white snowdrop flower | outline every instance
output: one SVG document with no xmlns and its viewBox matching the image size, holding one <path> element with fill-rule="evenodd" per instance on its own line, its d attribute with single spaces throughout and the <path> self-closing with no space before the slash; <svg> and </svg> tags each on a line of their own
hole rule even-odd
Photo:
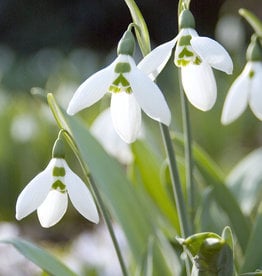
<svg viewBox="0 0 262 276">
<path fill-rule="evenodd" d="M 110 113 L 110 109 L 108 108 L 98 115 L 91 126 L 90 130 L 91 132 L 109 154 L 117 158 L 121 163 L 126 164 L 130 164 L 133 160 L 133 156 L 129 144 L 125 143 L 119 136 L 114 129 Z"/>
<path fill-rule="evenodd" d="M 131 143 L 135 141 L 141 128 L 141 109 L 151 118 L 169 126 L 171 119 L 171 114 L 167 104 L 163 95 L 159 88 L 142 70 L 138 69 L 132 56 L 134 51 L 135 42 L 132 32 L 128 29 L 124 34 L 118 45 L 118 56 L 110 65 L 94 74 L 90 77 L 78 88 L 70 102 L 67 111 L 68 114 L 73 115 L 83 109 L 92 105 L 103 97 L 107 92 L 111 92 L 111 115 L 114 127 L 119 136 L 127 143 Z"/>
<path fill-rule="evenodd" d="M 256 37 L 253 37 L 250 45 L 247 51 L 247 63 L 241 73 L 233 83 L 228 92 L 223 108 L 221 121 L 224 125 L 229 124 L 238 118 L 242 114 L 249 104 L 250 107 L 255 116 L 260 120 L 262 120 L 262 95 L 261 91 L 262 83 L 262 50 L 259 41 Z"/>
<path fill-rule="evenodd" d="M 203 111 L 211 110 L 216 100 L 217 94 L 217 88 L 216 83 L 212 69 L 213 68 L 226 72 L 227 74 L 231 74 L 233 69 L 233 63 L 227 51 L 216 41 L 206 37 L 200 37 L 194 28 L 195 28 L 195 24 L 193 16 L 189 10 L 185 10 L 180 14 L 179 25 L 181 30 L 177 36 L 170 41 L 163 44 L 156 48 L 150 53 L 139 63 L 138 67 L 149 75 L 153 80 L 160 73 L 165 66 L 171 55 L 173 49 L 177 43 L 177 45 L 175 50 L 174 61 L 176 65 L 181 68 L 181 74 L 183 87 L 189 101 L 197 108 Z"/>
<path fill-rule="evenodd" d="M 38 217 L 41 225 L 46 228 L 51 227 L 61 220 L 66 211 L 68 203 L 68 195 L 73 205 L 78 211 L 82 215 L 87 219 L 98 224 L 99 218 L 96 206 L 92 196 L 89 190 L 82 180 L 70 169 L 66 161 L 65 161 L 61 143 L 63 142 L 58 138 L 54 146 L 53 156 L 47 167 L 33 179 L 29 183 L 20 194 L 17 200 L 16 207 L 16 217 L 19 221 L 33 212 L 33 211 L 37 210 Z"/>
</svg>

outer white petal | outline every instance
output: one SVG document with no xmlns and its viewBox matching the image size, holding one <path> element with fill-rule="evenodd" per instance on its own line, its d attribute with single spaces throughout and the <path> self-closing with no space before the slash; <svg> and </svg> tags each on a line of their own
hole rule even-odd
<svg viewBox="0 0 262 276">
<path fill-rule="evenodd" d="M 108 90 L 116 75 L 115 75 L 114 71 L 115 61 L 112 64 L 94 74 L 90 77 L 83 83 L 80 86 L 76 91 L 71 100 L 68 107 L 67 112 L 69 115 L 73 115 L 79 111 L 83 109 L 92 105 L 102 98 Z"/>
<path fill-rule="evenodd" d="M 95 223 L 99 223 L 99 217 L 97 209 L 95 203 L 91 194 L 89 190 L 82 180 L 69 168 L 67 164 L 65 166 L 66 171 L 65 180 L 69 196 L 72 203 L 79 213 L 87 219 Z"/>
<path fill-rule="evenodd" d="M 169 108 L 163 95 L 161 91 L 157 85 L 145 74 L 140 70 L 134 66 L 132 66 L 132 69 L 127 78 L 128 78 L 134 95 L 138 103 L 142 109 L 147 115 L 153 119 L 163 123 L 169 125 L 171 121 L 171 114 Z"/>
<path fill-rule="evenodd" d="M 68 203 L 68 199 L 67 194 L 66 192 L 62 193 L 56 190 L 52 189 L 48 194 L 46 198 L 42 204 L 38 207 L 37 212 L 38 216 L 41 226 L 47 228 L 52 226 L 59 222 L 64 215 L 66 211 Z"/>
<path fill-rule="evenodd" d="M 113 93 L 111 99 L 111 107 L 110 105 L 111 115 L 114 127 L 119 136 L 127 143 L 131 143 L 135 141 L 137 137 L 141 127 L 141 110 L 135 98 L 133 93 L 129 94 L 125 92 L 121 92 L 117 93 Z"/>
<path fill-rule="evenodd" d="M 243 71 L 239 76 L 233 83 L 230 88 L 224 103 L 221 120 L 222 124 L 229 124 L 238 118 L 243 112 L 246 109 L 248 102 L 250 87 L 250 80 L 248 77 L 248 75 L 250 67 L 248 64 Z"/>
<path fill-rule="evenodd" d="M 138 65 L 138 68 L 142 70 L 145 73 L 150 76 L 150 77 L 153 81 L 163 69 L 171 56 L 172 50 L 175 46 L 177 39 L 177 37 L 176 37 L 170 41 L 163 44 L 157 47 L 153 50 L 147 55 L 146 55 Z"/>
<path fill-rule="evenodd" d="M 40 173 L 34 178 L 33 178 L 20 194 L 17 200 L 16 207 L 16 219 L 20 220 L 28 215 L 34 211 L 39 207 L 46 197 L 48 193 L 53 182 L 52 171 L 52 170 L 54 166 L 55 159 L 52 159 L 49 163 L 45 170 Z"/>
<path fill-rule="evenodd" d="M 195 65 L 191 64 L 181 68 L 182 82 L 184 89 L 188 99 L 191 103 L 193 105 L 197 108 L 203 111 L 210 110 L 213 106 L 216 100 L 217 95 L 217 91 L 216 82 L 211 67 L 203 61 L 200 65 Z"/>
<path fill-rule="evenodd" d="M 216 69 L 220 70 L 227 73 L 228 74 L 232 74 L 233 68 L 233 63 L 228 53 L 219 43 L 214 40 L 207 37 L 205 37 L 193 36 L 190 42 L 193 49 L 200 57 L 201 59 L 205 61 L 211 66 Z"/>
<path fill-rule="evenodd" d="M 107 152 L 113 156 L 114 156 L 121 162 L 125 164 L 130 164 L 133 160 L 133 156 L 131 151 L 129 145 L 124 142 L 119 136 L 116 132 L 113 126 L 113 124 L 110 112 L 110 108 L 108 108 L 101 113 L 100 113 L 93 123 L 90 129 L 91 132 L 101 144 Z"/>
<path fill-rule="evenodd" d="M 250 107 L 255 115 L 258 119 L 262 120 L 262 63 L 260 62 L 253 62 L 253 67 L 254 75 L 252 79 L 251 78 L 250 97 L 250 102 L 249 100 Z"/>
</svg>

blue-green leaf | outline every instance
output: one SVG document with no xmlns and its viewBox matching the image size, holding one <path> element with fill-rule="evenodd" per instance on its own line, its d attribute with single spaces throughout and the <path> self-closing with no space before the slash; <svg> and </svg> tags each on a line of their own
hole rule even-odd
<svg viewBox="0 0 262 276">
<path fill-rule="evenodd" d="M 137 191 L 131 184 L 126 175 L 122 166 L 113 158 L 107 154 L 102 147 L 90 133 L 81 120 L 75 117 L 69 116 L 62 111 L 57 104 L 52 94 L 48 94 L 48 103 L 60 128 L 65 129 L 71 134 L 82 158 L 87 165 L 91 173 L 98 190 L 100 191 L 104 203 L 112 215 L 120 225 L 124 232 L 134 258 L 137 264 L 141 264 L 147 250 L 149 237 L 156 237 L 156 223 L 153 216 L 148 212 L 147 194 L 141 194 L 142 190 Z M 166 267 L 165 263 L 160 261 L 154 263 L 154 269 L 161 271 Z"/>
<path fill-rule="evenodd" d="M 242 272 L 253 271 L 257 269 L 258 269 L 262 270 L 262 246 L 261 242 L 262 228 L 262 204 L 260 204 L 260 207 L 251 233 L 247 247 L 244 258 L 244 263 L 241 269 Z"/>
<path fill-rule="evenodd" d="M 77 275 L 66 266 L 59 260 L 54 256 L 49 253 L 43 249 L 27 241 L 20 239 L 8 239 L 6 240 L 1 240 L 0 242 L 13 245 L 19 252 L 38 266 L 51 275 L 58 276 L 75 276 Z"/>
<path fill-rule="evenodd" d="M 244 213 L 249 214 L 254 211 L 254 208 L 257 207 L 262 197 L 262 172 L 261 168 L 262 158 L 262 148 L 258 148 L 249 154 L 236 165 L 232 170 L 226 180 L 226 182 L 233 193 L 237 199 Z"/>
</svg>

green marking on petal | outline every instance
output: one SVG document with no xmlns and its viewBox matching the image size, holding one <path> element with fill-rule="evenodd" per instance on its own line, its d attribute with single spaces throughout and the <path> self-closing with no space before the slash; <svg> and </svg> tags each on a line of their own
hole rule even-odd
<svg viewBox="0 0 262 276">
<path fill-rule="evenodd" d="M 117 77 L 109 88 L 109 91 L 114 93 L 118 93 L 122 91 L 125 91 L 127 93 L 132 93 L 132 90 L 130 84 L 127 79 L 126 79 L 122 73 L 120 73 L 118 77 Z"/>
<path fill-rule="evenodd" d="M 201 60 L 199 56 L 196 56 L 194 62 L 192 62 L 196 65 L 200 65 L 202 61 Z"/>
<path fill-rule="evenodd" d="M 53 183 L 52 188 L 53 189 L 58 190 L 60 192 L 65 193 L 66 191 L 66 185 L 61 182 L 63 181 L 59 180 L 57 180 Z"/>
<path fill-rule="evenodd" d="M 57 177 L 61 177 L 65 176 L 66 173 L 64 167 L 54 167 L 53 170 L 52 175 L 53 173 L 53 176 Z"/>
<path fill-rule="evenodd" d="M 178 45 L 181 46 L 187 46 L 191 45 L 190 42 L 190 41 L 192 37 L 191 35 L 185 35 L 187 36 L 182 36 L 179 40 Z"/>
<path fill-rule="evenodd" d="M 253 70 L 250 70 L 249 74 L 249 78 L 252 79 L 254 77 L 255 73 Z"/>
<path fill-rule="evenodd" d="M 194 53 L 187 49 L 187 47 L 184 47 L 182 51 L 180 52 L 178 56 L 179 58 L 190 57 L 194 56 Z"/>
<path fill-rule="evenodd" d="M 191 62 L 189 60 L 179 59 L 181 60 L 176 60 L 176 65 L 182 67 L 188 66 L 187 65 Z"/>
<path fill-rule="evenodd" d="M 127 73 L 131 71 L 131 67 L 129 63 L 124 62 L 120 62 L 116 64 L 114 72 L 115 71 L 117 73 Z"/>
</svg>

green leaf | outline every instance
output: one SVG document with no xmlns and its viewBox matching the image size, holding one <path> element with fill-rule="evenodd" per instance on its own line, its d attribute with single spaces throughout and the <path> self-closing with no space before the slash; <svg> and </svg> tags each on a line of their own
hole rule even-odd
<svg viewBox="0 0 262 276">
<path fill-rule="evenodd" d="M 49 273 L 50 275 L 59 276 L 63 275 L 64 276 L 75 276 L 77 275 L 66 266 L 59 260 L 57 258 L 41 248 L 27 241 L 20 239 L 8 239 L 6 240 L 0 240 L 1 243 L 4 243 L 13 245 L 21 254 L 41 268 L 45 271 Z"/>
<path fill-rule="evenodd" d="M 143 56 L 147 55 L 151 50 L 150 41 L 148 30 L 147 26 L 141 12 L 136 4 L 134 0 L 125 0 L 125 2 L 128 7 L 132 17 L 133 21 L 139 28 L 139 30 L 136 29 L 138 28 L 135 28 L 136 36 Z"/>
<path fill-rule="evenodd" d="M 239 12 L 240 15 L 244 17 L 254 30 L 260 38 L 261 40 L 262 36 L 262 24 L 261 20 L 259 20 L 253 13 L 246 9 L 240 9 Z"/>
<path fill-rule="evenodd" d="M 250 236 L 244 258 L 244 263 L 241 269 L 242 272 L 253 271 L 256 269 L 262 269 L 262 248 L 261 244 L 262 224 L 262 204 L 261 202 L 260 206 L 255 222 L 252 232 Z"/>
<path fill-rule="evenodd" d="M 217 165 L 212 159 L 200 146 L 193 142 L 193 155 L 196 167 L 199 170 L 206 181 L 206 184 L 213 188 L 213 192 L 212 193 L 218 205 L 221 206 L 229 218 L 231 223 L 231 227 L 233 228 L 243 252 L 245 251 L 250 233 L 250 224 L 248 219 L 244 215 L 237 201 L 232 193 L 229 188 L 225 185 L 224 176 L 220 169 Z M 183 146 L 184 144 L 183 140 L 181 135 L 176 134 L 175 139 L 176 142 Z M 241 225 L 241 227 L 238 226 Z"/>
<path fill-rule="evenodd" d="M 240 274 L 240 276 L 254 276 L 254 275 L 258 276 L 262 276 L 262 270 L 256 270 L 255 272 L 251 272 Z"/>
<path fill-rule="evenodd" d="M 232 170 L 226 180 L 226 182 L 233 193 L 237 199 L 244 213 L 251 214 L 261 201 L 262 197 L 262 172 L 261 168 L 262 158 L 262 148 L 260 148 L 255 150 L 249 154 L 236 165 Z"/>
<path fill-rule="evenodd" d="M 140 176 L 145 187 L 147 191 L 152 198 L 159 209 L 168 219 L 175 229 L 179 229 L 179 224 L 175 206 L 173 200 L 167 190 L 164 186 L 161 180 L 161 172 L 162 162 L 153 152 L 145 142 L 141 141 L 137 141 L 132 144 L 132 150 L 134 154 L 134 165 L 138 168 Z"/>
<path fill-rule="evenodd" d="M 141 264 L 148 246 L 149 237 L 156 235 L 155 223 L 152 217 L 148 214 L 147 195 L 138 193 L 135 188 L 131 184 L 127 178 L 123 168 L 116 160 L 108 155 L 84 125 L 78 118 L 69 116 L 62 112 L 55 100 L 52 94 L 48 94 L 48 103 L 60 128 L 68 130 L 72 135 L 81 155 L 81 159 L 83 159 L 89 168 L 97 188 L 100 192 L 106 206 L 110 212 L 120 225 L 125 234 L 129 245 L 137 264 Z M 154 263 L 154 269 L 161 270 L 165 265 L 162 261 Z"/>
</svg>

